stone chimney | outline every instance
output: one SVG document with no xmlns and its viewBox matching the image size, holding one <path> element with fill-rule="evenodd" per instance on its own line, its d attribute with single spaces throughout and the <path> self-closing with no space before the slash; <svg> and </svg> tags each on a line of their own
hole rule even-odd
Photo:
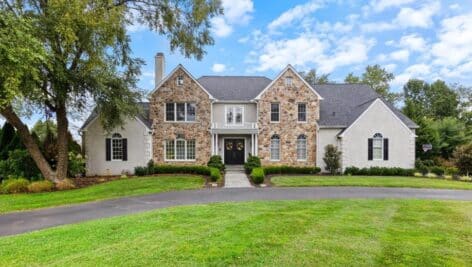
<svg viewBox="0 0 472 267">
<path fill-rule="evenodd" d="M 165 58 L 163 53 L 159 52 L 158 52 L 155 57 L 155 86 L 157 86 L 162 80 L 164 76 L 165 70 Z"/>
</svg>

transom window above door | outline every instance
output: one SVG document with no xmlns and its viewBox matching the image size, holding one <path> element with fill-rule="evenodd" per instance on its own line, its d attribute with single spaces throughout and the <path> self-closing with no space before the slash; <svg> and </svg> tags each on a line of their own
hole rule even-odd
<svg viewBox="0 0 472 267">
<path fill-rule="evenodd" d="M 227 106 L 225 107 L 226 113 L 226 121 L 225 119 L 226 125 L 242 125 L 244 121 L 243 116 L 244 118 L 244 110 L 243 106 Z"/>
</svg>

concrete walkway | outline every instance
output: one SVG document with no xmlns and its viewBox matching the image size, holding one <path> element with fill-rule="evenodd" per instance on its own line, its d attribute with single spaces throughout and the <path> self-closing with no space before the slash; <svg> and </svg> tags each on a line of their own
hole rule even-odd
<svg viewBox="0 0 472 267">
<path fill-rule="evenodd" d="M 373 199 L 396 198 L 403 199 L 407 198 L 449 200 L 461 200 L 472 201 L 472 190 L 414 189 L 410 188 L 338 187 L 277 188 L 228 188 L 192 190 L 171 192 L 101 201 L 74 205 L 5 214 L 0 216 L 0 236 L 12 235 L 55 226 L 74 223 L 89 220 L 129 214 L 163 208 L 182 205 L 199 204 L 221 202 L 234 202 L 258 200 L 304 200 L 323 199 L 368 198 Z"/>
<path fill-rule="evenodd" d="M 244 167 L 241 165 L 227 165 L 226 168 L 225 178 L 225 182 L 224 187 L 227 188 L 248 188 L 252 187 L 252 186 L 249 181 L 247 176 L 244 171 Z"/>
</svg>

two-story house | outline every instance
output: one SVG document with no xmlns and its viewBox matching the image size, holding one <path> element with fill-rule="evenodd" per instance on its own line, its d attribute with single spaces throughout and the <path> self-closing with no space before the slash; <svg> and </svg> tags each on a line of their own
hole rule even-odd
<svg viewBox="0 0 472 267">
<path fill-rule="evenodd" d="M 110 175 L 133 171 L 134 167 L 145 165 L 150 159 L 159 164 L 206 164 L 211 155 L 221 155 L 226 164 L 243 164 L 250 154 L 259 156 L 264 165 L 324 166 L 323 157 L 326 144 L 335 144 L 342 152 L 342 168 L 350 166 L 381 166 L 410 168 L 414 166 L 415 152 L 415 124 L 393 107 L 382 99 L 369 86 L 358 84 L 343 84 L 309 85 L 290 64 L 273 79 L 259 76 L 203 76 L 197 79 L 180 64 L 165 76 L 165 63 L 163 53 L 157 53 L 155 70 L 156 86 L 150 95 L 149 103 L 142 103 L 142 112 L 139 116 L 129 119 L 124 126 L 110 133 L 104 132 L 99 122 L 97 112 L 93 112 L 81 129 L 87 162 L 87 175 Z"/>
</svg>

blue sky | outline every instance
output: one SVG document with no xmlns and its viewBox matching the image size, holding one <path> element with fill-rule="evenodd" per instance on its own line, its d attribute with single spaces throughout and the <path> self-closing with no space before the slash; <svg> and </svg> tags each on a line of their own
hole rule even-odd
<svg viewBox="0 0 472 267">
<path fill-rule="evenodd" d="M 392 83 L 393 90 L 401 90 L 401 86 L 411 77 L 433 80 L 439 78 L 451 83 L 458 82 L 467 85 L 472 85 L 472 21 L 472 1 L 404 0 L 378 0 L 362 1 L 346 0 L 282 1 L 222 0 L 226 15 L 214 19 L 212 23 L 215 45 L 206 48 L 207 54 L 201 61 L 185 58 L 178 53 L 171 53 L 166 39 L 155 34 L 138 25 L 131 27 L 132 47 L 136 56 L 143 58 L 146 62 L 139 85 L 141 88 L 149 90 L 153 88 L 153 57 L 156 52 L 164 52 L 166 56 L 167 73 L 181 62 L 196 77 L 203 75 L 262 75 L 272 78 L 290 62 L 299 71 L 315 68 L 322 73 L 329 73 L 332 80 L 340 83 L 350 71 L 360 75 L 368 64 L 380 64 L 395 74 L 396 78 Z"/>
</svg>

